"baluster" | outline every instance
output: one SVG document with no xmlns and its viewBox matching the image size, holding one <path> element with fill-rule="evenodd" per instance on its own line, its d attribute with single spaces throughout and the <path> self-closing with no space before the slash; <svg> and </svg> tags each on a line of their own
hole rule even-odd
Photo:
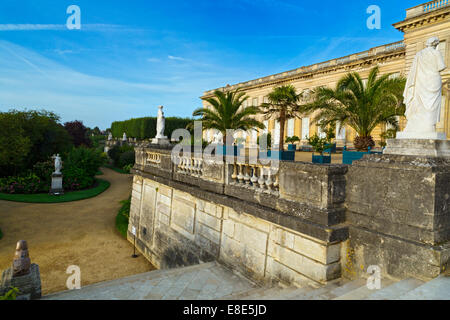
<svg viewBox="0 0 450 320">
<path fill-rule="evenodd" d="M 271 191 L 272 189 L 273 184 L 272 175 L 271 169 L 269 167 L 268 172 L 267 180 L 265 182 L 266 185 L 268 190 Z"/>
<path fill-rule="evenodd" d="M 252 176 L 250 181 L 251 181 L 253 187 L 256 188 L 256 184 L 258 180 L 257 176 L 256 175 L 256 171 L 257 169 L 255 165 L 253 165 L 252 168 Z"/>
<path fill-rule="evenodd" d="M 259 188 L 263 190 L 265 185 L 264 172 L 264 167 L 261 166 L 260 169 L 260 175 L 258 180 Z"/>
<path fill-rule="evenodd" d="M 203 174 L 203 159 L 199 159 L 199 161 L 198 172 L 200 176 Z"/>
<path fill-rule="evenodd" d="M 184 170 L 184 159 L 183 157 L 179 157 L 179 168 L 180 172 L 183 172 Z"/>
<path fill-rule="evenodd" d="M 248 185 L 250 184 L 250 180 L 251 178 L 248 171 L 249 171 L 250 167 L 249 166 L 244 164 L 244 171 L 245 173 L 244 178 L 244 182 L 247 186 Z"/>
<path fill-rule="evenodd" d="M 231 176 L 231 177 L 233 181 L 233 183 L 234 183 L 238 182 L 236 181 L 237 177 L 237 164 L 233 164 L 233 172 Z"/>
<path fill-rule="evenodd" d="M 239 183 L 243 183 L 244 176 L 242 172 L 242 166 L 241 164 L 237 164 L 239 165 L 239 173 L 237 177 Z"/>
<path fill-rule="evenodd" d="M 278 190 L 279 184 L 279 172 L 276 168 L 274 172 L 275 177 L 275 181 L 273 185 L 276 192 Z"/>
</svg>

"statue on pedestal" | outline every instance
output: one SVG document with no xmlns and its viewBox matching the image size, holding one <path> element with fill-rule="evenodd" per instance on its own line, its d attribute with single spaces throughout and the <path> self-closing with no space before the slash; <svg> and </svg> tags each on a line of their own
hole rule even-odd
<svg viewBox="0 0 450 320">
<path fill-rule="evenodd" d="M 122 139 L 123 141 L 127 141 L 127 136 L 125 132 L 123 134 L 123 138 Z"/>
<path fill-rule="evenodd" d="M 111 131 L 108 136 L 108 141 L 111 141 L 113 139 Z"/>
<path fill-rule="evenodd" d="M 14 260 L 13 261 L 13 275 L 16 276 L 20 276 L 25 275 L 30 273 L 31 262 L 28 251 L 27 243 L 25 240 L 21 240 L 17 242 Z"/>
<path fill-rule="evenodd" d="M 164 136 L 165 126 L 165 119 L 163 110 L 163 106 L 158 106 L 157 124 L 156 133 L 156 137 L 154 138 L 161 139 L 165 139 L 168 137 Z"/>
<path fill-rule="evenodd" d="M 442 79 L 440 73 L 446 68 L 443 57 L 437 48 L 439 41 L 438 37 L 433 37 L 427 40 L 427 47 L 416 54 L 407 79 L 404 94 L 404 102 L 406 106 L 406 111 L 407 125 L 404 131 L 397 135 L 397 139 L 428 139 L 445 140 L 445 134 L 440 134 L 436 133 L 436 125 L 439 121 L 440 117 L 442 97 Z"/>
<path fill-rule="evenodd" d="M 152 139 L 152 143 L 155 144 L 166 145 L 170 143 L 169 139 L 165 136 L 164 137 L 165 125 L 165 119 L 163 110 L 163 106 L 158 106 L 157 124 L 156 129 L 156 135 L 154 139 Z"/>
<path fill-rule="evenodd" d="M 55 170 L 54 174 L 61 174 L 62 164 L 61 158 L 59 154 L 57 154 L 57 155 L 52 158 L 54 158 Z"/>
</svg>

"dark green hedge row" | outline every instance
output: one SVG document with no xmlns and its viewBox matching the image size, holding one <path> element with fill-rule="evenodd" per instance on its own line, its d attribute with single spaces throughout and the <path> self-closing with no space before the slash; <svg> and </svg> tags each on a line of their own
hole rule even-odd
<svg viewBox="0 0 450 320">
<path fill-rule="evenodd" d="M 111 126 L 111 130 L 113 137 L 118 138 L 122 138 L 124 131 L 128 137 L 142 139 L 154 138 L 156 135 L 156 131 L 157 117 L 146 117 L 144 118 L 137 118 L 124 121 L 119 121 L 113 122 Z M 178 129 L 182 129 L 186 128 L 187 124 L 194 120 L 187 118 L 167 117 L 165 123 L 165 135 L 170 138 L 174 130 Z"/>
</svg>

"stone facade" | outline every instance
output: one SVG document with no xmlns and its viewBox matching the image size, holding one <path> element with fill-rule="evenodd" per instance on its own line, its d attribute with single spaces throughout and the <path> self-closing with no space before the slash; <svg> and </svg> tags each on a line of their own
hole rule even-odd
<svg viewBox="0 0 450 320">
<path fill-rule="evenodd" d="M 341 264 L 340 260 L 341 244 L 348 236 L 348 230 L 342 223 L 344 219 L 343 205 L 346 167 L 339 165 L 325 167 L 306 163 L 299 164 L 296 171 L 291 169 L 295 164 L 283 163 L 279 169 L 279 190 L 255 189 L 249 184 L 240 184 L 231 179 L 234 164 L 203 163 L 201 173 L 179 172 L 179 166 L 170 161 L 170 151 L 146 148 L 137 148 L 137 161 L 133 185 L 129 230 L 128 234 L 130 241 L 134 240 L 130 230 L 134 226 L 137 230 L 137 248 L 158 268 L 170 268 L 217 260 L 243 273 L 258 282 L 278 281 L 301 284 L 307 282 L 325 283 L 341 276 Z M 292 189 L 293 182 L 304 178 L 304 188 Z M 305 177 L 305 171 L 314 176 L 315 180 Z M 304 190 L 310 190 L 311 197 L 304 197 Z M 160 162 L 154 162 L 155 154 L 159 154 Z"/>
<path fill-rule="evenodd" d="M 398 42 L 376 47 L 363 52 L 351 54 L 347 56 L 281 73 L 245 82 L 218 88 L 220 90 L 242 90 L 249 96 L 246 105 L 259 105 L 264 102 L 268 94 L 277 86 L 291 84 L 300 92 L 322 86 L 335 87 L 339 79 L 349 72 L 359 72 L 363 79 L 367 79 L 370 69 L 378 65 L 382 74 L 392 73 L 394 76 L 407 75 L 413 59 L 417 52 L 423 49 L 428 38 L 438 36 L 441 42 L 439 49 L 443 55 L 447 68 L 442 74 L 444 86 L 441 119 L 437 126 L 438 132 L 445 133 L 448 140 L 450 136 L 450 37 L 450 6 L 448 2 L 432 1 L 407 10 L 407 18 L 393 26 L 404 33 L 404 39 Z M 285 135 L 289 136 L 293 134 L 301 138 L 305 144 L 304 134 L 312 135 L 319 132 L 317 127 L 312 121 L 313 116 L 307 118 L 293 119 L 291 124 L 286 123 Z M 350 128 L 346 128 L 342 138 L 336 140 L 339 145 L 351 145 L 356 133 Z M 280 128 L 273 119 L 267 122 L 267 131 L 272 132 L 273 137 Z M 379 126 L 374 130 L 373 135 L 377 143 L 381 141 L 380 134 L 387 129 L 383 126 Z M 211 97 L 216 89 L 205 92 L 202 98 Z M 400 121 L 401 129 L 405 127 L 406 121 L 403 117 Z M 248 144 L 255 143 L 249 133 L 247 139 Z M 212 138 L 213 133 L 205 133 L 205 139 Z M 257 116 L 258 120 L 263 121 L 263 116 Z M 208 106 L 204 100 L 204 107 Z"/>
<path fill-rule="evenodd" d="M 343 276 L 352 278 L 363 275 L 370 265 L 380 266 L 383 276 L 400 279 L 412 276 L 425 279 L 433 278 L 450 266 L 450 157 L 410 156 L 398 154 L 368 155 L 351 165 L 325 165 L 297 162 L 277 162 L 266 164 L 252 164 L 238 157 L 232 157 L 232 163 L 205 160 L 197 155 L 172 155 L 170 148 L 160 149 L 153 147 L 137 147 L 128 238 L 133 242 L 132 227 L 137 229 L 137 248 L 158 268 L 172 268 L 217 260 L 259 282 L 279 281 L 283 283 L 301 285 L 307 282 L 324 283 Z"/>
</svg>

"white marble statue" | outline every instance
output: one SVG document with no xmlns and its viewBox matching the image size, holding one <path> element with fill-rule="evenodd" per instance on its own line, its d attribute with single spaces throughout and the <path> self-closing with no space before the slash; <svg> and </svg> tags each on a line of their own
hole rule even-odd
<svg viewBox="0 0 450 320">
<path fill-rule="evenodd" d="M 125 132 L 123 134 L 123 138 L 122 139 L 123 141 L 127 141 L 127 136 Z"/>
<path fill-rule="evenodd" d="M 111 131 L 108 136 L 108 141 L 111 141 L 113 139 Z"/>
<path fill-rule="evenodd" d="M 156 139 L 165 139 L 168 137 L 164 136 L 165 126 L 165 119 L 163 110 L 163 106 L 158 106 L 157 124 L 156 131 Z"/>
<path fill-rule="evenodd" d="M 396 138 L 405 139 L 442 139 L 441 135 L 436 133 L 436 125 L 439 121 L 440 117 L 442 96 L 442 81 L 440 73 L 446 68 L 443 57 L 437 48 L 440 40 L 436 37 L 431 37 L 426 44 L 426 48 L 417 53 L 415 57 L 408 76 L 404 94 L 404 100 L 406 107 L 406 111 L 407 125 L 404 131 L 398 134 Z"/>
<path fill-rule="evenodd" d="M 54 174 L 61 174 L 62 164 L 61 158 L 59 154 L 58 154 L 54 156 L 53 156 L 55 168 L 55 170 Z"/>
</svg>

